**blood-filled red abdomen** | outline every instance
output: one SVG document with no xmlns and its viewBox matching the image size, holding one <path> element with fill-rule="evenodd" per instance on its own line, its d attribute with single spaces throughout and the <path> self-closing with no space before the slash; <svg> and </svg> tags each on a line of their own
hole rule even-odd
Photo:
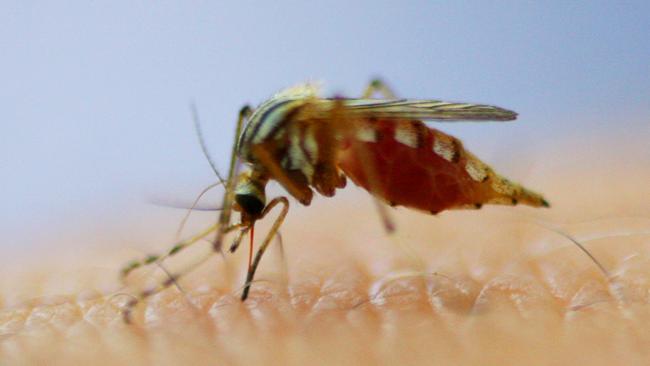
<svg viewBox="0 0 650 366">
<path fill-rule="evenodd" d="M 357 184 L 390 204 L 404 206 L 436 213 L 445 209 L 465 207 L 479 208 L 484 203 L 509 204 L 523 203 L 535 206 L 543 206 L 548 205 L 541 196 L 507 180 L 499 176 L 472 154 L 464 150 L 462 144 L 458 139 L 434 129 L 429 128 L 419 121 L 395 121 L 376 120 L 363 123 L 343 141 L 339 159 L 339 168 Z"/>
</svg>

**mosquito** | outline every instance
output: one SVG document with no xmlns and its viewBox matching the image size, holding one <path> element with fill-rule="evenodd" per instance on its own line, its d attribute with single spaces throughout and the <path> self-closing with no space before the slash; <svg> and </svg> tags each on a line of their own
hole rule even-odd
<svg viewBox="0 0 650 366">
<path fill-rule="evenodd" d="M 227 179 L 218 178 L 225 187 L 220 215 L 216 223 L 188 240 L 178 243 L 165 256 L 151 256 L 142 261 L 131 262 L 121 271 L 124 278 L 133 270 L 143 265 L 160 261 L 215 233 L 212 243 L 215 252 L 222 252 L 222 244 L 227 234 L 237 231 L 229 252 L 236 251 L 243 237 L 249 233 L 250 245 L 247 276 L 241 296 L 242 301 L 247 299 L 255 274 L 264 253 L 281 226 L 289 210 L 289 200 L 284 195 L 267 200 L 264 187 L 273 179 L 301 204 L 309 206 L 315 192 L 327 197 L 334 197 L 336 190 L 346 187 L 347 178 L 366 190 L 379 201 L 380 213 L 389 232 L 393 226 L 387 218 L 384 205 L 401 206 L 435 214 L 447 209 L 466 208 L 477 209 L 486 204 L 514 205 L 523 204 L 535 207 L 549 207 L 548 202 L 540 195 L 499 175 L 465 148 L 459 139 L 426 125 L 423 121 L 453 122 L 458 121 L 513 121 L 518 116 L 515 112 L 495 106 L 434 100 L 397 99 L 386 84 L 377 79 L 370 83 L 360 98 L 320 97 L 318 87 L 313 84 L 302 84 L 281 91 L 254 109 L 244 106 L 239 112 Z M 126 306 L 125 315 L 141 300 L 175 284 L 177 279 L 194 268 L 196 263 L 168 276 L 168 280 L 141 292 Z M 263 219 L 277 207 L 280 211 L 253 258 L 254 227 L 256 222 Z M 233 212 L 239 212 L 239 220 L 233 221 Z M 239 165 L 244 165 L 247 169 L 239 174 Z M 381 99 L 372 98 L 377 93 Z"/>
</svg>

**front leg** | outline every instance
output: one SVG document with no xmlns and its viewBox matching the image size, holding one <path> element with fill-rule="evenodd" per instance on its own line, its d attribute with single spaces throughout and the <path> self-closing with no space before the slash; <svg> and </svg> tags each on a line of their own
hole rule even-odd
<svg viewBox="0 0 650 366">
<path fill-rule="evenodd" d="M 276 219 L 267 235 L 266 236 L 262 244 L 256 253 L 254 260 L 249 268 L 241 299 L 243 302 L 247 299 L 253 279 L 254 279 L 255 273 L 260 263 L 262 257 L 272 239 L 277 233 L 287 214 L 289 209 L 289 203 L 286 197 L 275 197 L 265 208 L 260 219 L 266 216 L 273 208 L 279 204 L 283 205 L 279 215 Z"/>
<path fill-rule="evenodd" d="M 309 205 L 313 197 L 313 192 L 309 187 L 306 181 L 301 180 L 299 177 L 284 169 L 280 164 L 273 156 L 269 148 L 263 144 L 259 144 L 252 146 L 252 152 L 264 169 L 266 169 L 271 177 L 278 182 L 294 197 L 301 203 L 304 205 Z"/>
<path fill-rule="evenodd" d="M 241 228 L 243 224 L 235 224 L 229 227 L 221 229 L 220 224 L 215 224 L 200 233 L 185 241 L 180 242 L 174 245 L 166 254 L 161 256 L 153 255 L 148 256 L 141 261 L 132 261 L 123 268 L 120 275 L 123 282 L 131 272 L 143 266 L 154 264 L 161 266 L 164 260 L 179 253 L 181 251 L 205 238 L 215 231 L 224 235 L 234 230 Z M 208 255 L 174 273 L 167 273 L 169 278 L 153 287 L 141 290 L 132 300 L 128 302 L 122 312 L 123 318 L 126 323 L 131 323 L 131 313 L 134 307 L 141 301 L 177 283 L 177 280 L 197 267 L 211 257 L 217 251 L 211 251 Z"/>
</svg>

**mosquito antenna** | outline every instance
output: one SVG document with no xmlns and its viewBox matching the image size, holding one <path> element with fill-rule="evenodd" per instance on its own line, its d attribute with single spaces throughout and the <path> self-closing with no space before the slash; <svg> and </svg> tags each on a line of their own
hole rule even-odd
<svg viewBox="0 0 650 366">
<path fill-rule="evenodd" d="M 190 105 L 195 131 L 200 144 L 200 146 L 204 155 L 211 167 L 213 171 L 219 179 L 220 183 L 225 185 L 225 180 L 218 170 L 212 158 L 207 149 L 207 145 L 206 145 L 202 131 L 197 109 L 195 103 L 191 100 Z"/>
<path fill-rule="evenodd" d="M 198 204 L 203 196 L 211 189 L 223 184 L 223 181 L 219 181 L 221 182 L 214 183 L 208 186 L 202 190 L 196 198 L 191 206 L 187 211 L 178 228 L 176 233 L 176 237 L 179 238 L 192 212 Z"/>
</svg>

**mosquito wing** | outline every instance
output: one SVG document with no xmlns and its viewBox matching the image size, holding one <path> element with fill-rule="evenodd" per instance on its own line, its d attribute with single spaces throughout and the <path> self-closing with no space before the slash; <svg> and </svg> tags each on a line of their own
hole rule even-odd
<svg viewBox="0 0 650 366">
<path fill-rule="evenodd" d="M 387 120 L 408 120 L 443 121 L 510 121 L 516 119 L 518 113 L 496 106 L 466 103 L 458 103 L 433 100 L 396 99 L 392 100 L 372 99 L 343 99 L 343 105 L 346 111 L 353 114 L 359 114 L 365 117 L 372 117 Z"/>
</svg>

